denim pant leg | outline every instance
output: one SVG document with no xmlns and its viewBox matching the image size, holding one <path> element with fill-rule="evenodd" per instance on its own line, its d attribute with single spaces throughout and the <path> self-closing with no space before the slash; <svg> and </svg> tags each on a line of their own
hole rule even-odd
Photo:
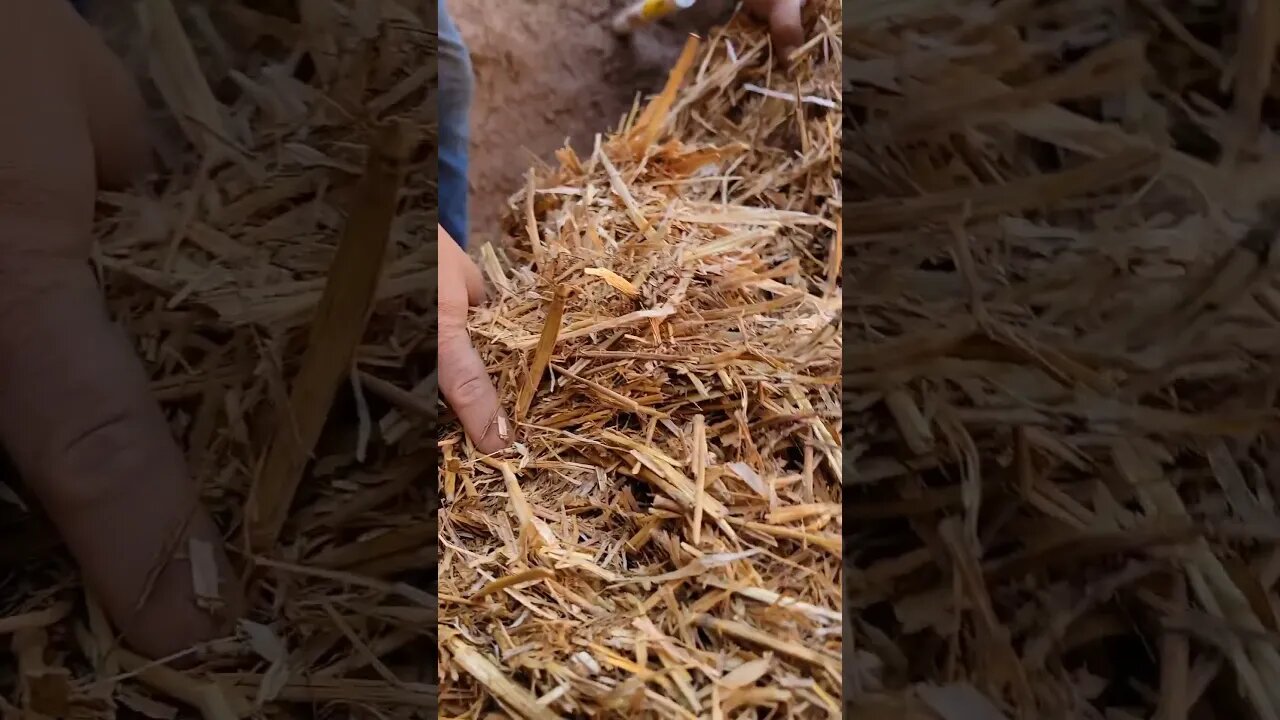
<svg viewBox="0 0 1280 720">
<path fill-rule="evenodd" d="M 439 146 L 438 155 L 439 221 L 445 230 L 463 247 L 467 246 L 468 222 L 468 165 L 469 113 L 473 89 L 473 76 L 469 53 L 457 28 L 446 8 L 444 0 L 438 0 L 439 73 Z"/>
</svg>

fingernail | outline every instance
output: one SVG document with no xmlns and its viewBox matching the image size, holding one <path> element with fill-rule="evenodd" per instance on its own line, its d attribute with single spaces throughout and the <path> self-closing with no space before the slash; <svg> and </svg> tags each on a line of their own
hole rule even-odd
<svg viewBox="0 0 1280 720">
<path fill-rule="evenodd" d="M 492 437 L 494 444 L 499 446 L 498 449 L 505 448 L 509 443 L 511 432 L 510 424 L 505 414 L 499 412 L 492 427 L 486 434 L 486 439 Z"/>
<path fill-rule="evenodd" d="M 476 442 L 476 447 L 486 454 L 492 454 L 505 449 L 510 446 L 514 433 L 509 421 L 504 413 L 499 412 L 492 425 L 486 429 L 485 435 Z"/>
</svg>

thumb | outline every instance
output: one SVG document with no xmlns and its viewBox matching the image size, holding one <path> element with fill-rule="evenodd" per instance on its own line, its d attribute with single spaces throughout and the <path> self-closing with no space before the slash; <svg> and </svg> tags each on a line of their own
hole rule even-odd
<svg viewBox="0 0 1280 720">
<path fill-rule="evenodd" d="M 776 50 L 780 54 L 785 55 L 803 43 L 804 37 L 801 11 L 804 0 L 775 0 L 770 8 L 768 19 L 772 40 Z"/>
<path fill-rule="evenodd" d="M 440 320 L 438 335 L 438 363 L 440 391 L 462 424 L 467 434 L 480 451 L 487 454 L 499 451 L 508 445 L 509 425 L 501 409 L 499 398 L 483 361 L 474 347 L 466 330 L 465 308 L 452 308 L 442 305 L 439 310 Z"/>
<path fill-rule="evenodd" d="M 89 130 L 93 143 L 98 182 L 105 187 L 118 187 L 127 185 L 146 173 L 151 167 L 151 149 L 144 101 L 138 87 L 123 64 L 107 46 L 101 36 L 83 20 L 74 16 L 69 18 L 67 36 L 75 41 L 71 49 L 76 60 Z M 69 4 L 63 2 L 65 15 L 73 15 Z"/>
</svg>

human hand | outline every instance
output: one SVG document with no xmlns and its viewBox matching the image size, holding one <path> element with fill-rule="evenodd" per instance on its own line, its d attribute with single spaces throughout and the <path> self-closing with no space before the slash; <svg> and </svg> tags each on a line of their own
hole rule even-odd
<svg viewBox="0 0 1280 720">
<path fill-rule="evenodd" d="M 484 453 L 497 452 L 508 445 L 509 425 L 501 408 L 498 396 L 482 360 L 472 344 L 467 327 L 468 308 L 483 302 L 485 296 L 484 281 L 479 269 L 444 229 L 440 227 L 438 234 L 438 364 L 440 390 L 477 448 Z"/>
<path fill-rule="evenodd" d="M 0 438 L 18 470 L 50 516 L 80 566 L 84 578 L 130 645 L 143 654 L 158 656 L 186 648 L 221 631 L 221 621 L 197 606 L 187 554 L 189 538 L 212 544 L 225 583 L 222 593 L 233 614 L 240 600 L 216 527 L 200 506 L 199 493 L 159 406 L 148 392 L 148 378 L 125 336 L 111 321 L 88 263 L 97 186 L 123 186 L 146 171 L 151 161 L 140 96 L 124 68 L 67 3 L 50 0 L 6 0 L 0 3 L 0 260 Z"/>
<path fill-rule="evenodd" d="M 769 24 L 772 40 L 777 52 L 784 56 L 804 42 L 801 12 L 806 0 L 745 0 L 746 9 L 757 18 Z"/>
</svg>

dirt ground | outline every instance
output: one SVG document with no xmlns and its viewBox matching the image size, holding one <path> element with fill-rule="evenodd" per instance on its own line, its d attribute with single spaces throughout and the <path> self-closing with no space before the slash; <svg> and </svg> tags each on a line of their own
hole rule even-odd
<svg viewBox="0 0 1280 720">
<path fill-rule="evenodd" d="M 497 236 L 502 209 L 508 197 L 519 188 L 529 167 L 539 159 L 546 160 L 567 141 L 580 151 L 590 151 L 595 135 L 617 126 L 638 95 L 658 89 L 687 32 L 710 24 L 711 16 L 691 15 L 624 40 L 612 34 L 608 24 L 615 11 L 628 3 L 621 0 L 450 0 L 449 7 L 471 51 L 477 81 L 472 111 L 471 210 L 473 248 Z M 723 7 L 714 8 L 717 16 L 723 16 Z"/>
</svg>

